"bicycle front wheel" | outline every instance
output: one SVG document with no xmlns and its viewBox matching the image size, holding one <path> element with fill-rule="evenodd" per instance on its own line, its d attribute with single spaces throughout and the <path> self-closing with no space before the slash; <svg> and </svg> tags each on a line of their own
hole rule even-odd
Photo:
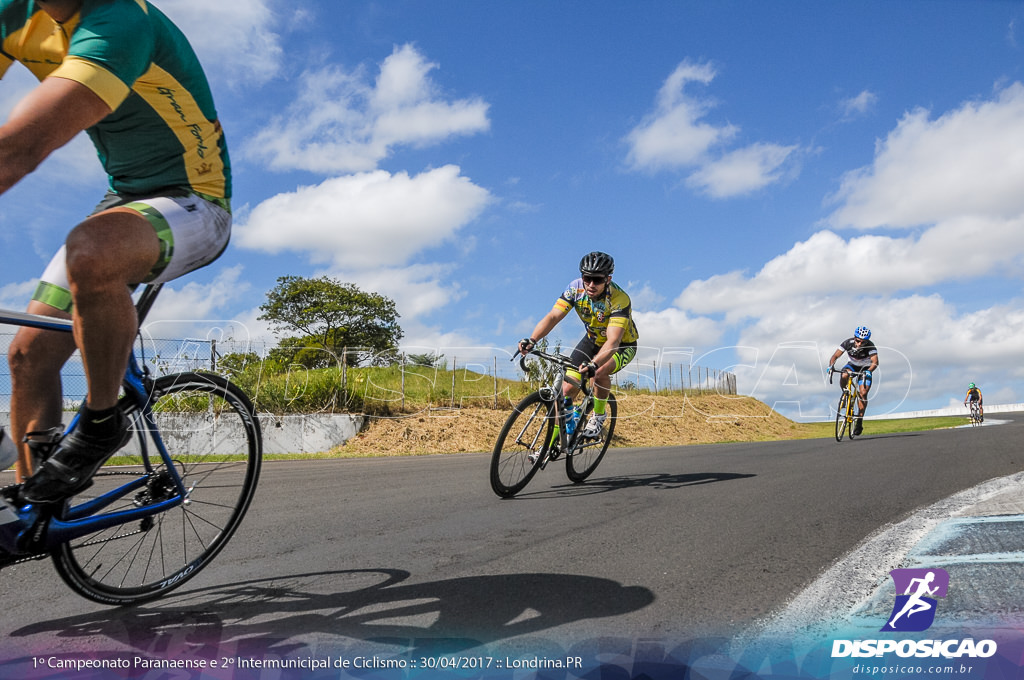
<svg viewBox="0 0 1024 680">
<path fill-rule="evenodd" d="M 849 408 L 849 395 L 844 391 L 841 395 L 840 399 L 838 403 L 835 424 L 835 437 L 837 442 L 841 442 L 848 425 L 847 417 Z"/>
<path fill-rule="evenodd" d="M 574 447 L 566 458 L 566 472 L 569 479 L 575 483 L 581 483 L 591 475 L 603 458 L 608 448 L 613 435 L 617 417 L 617 406 L 614 394 L 609 394 L 606 409 L 607 417 L 604 430 L 597 439 L 584 438 L 581 433 L 577 435 Z"/>
<path fill-rule="evenodd" d="M 182 504 L 140 521 L 101 530 L 59 546 L 52 554 L 57 572 L 73 590 L 92 601 L 113 605 L 135 604 L 161 596 L 191 579 L 219 553 L 239 526 L 254 495 L 262 461 L 261 431 L 252 406 L 242 390 L 219 375 L 187 372 L 157 378 L 151 403 L 154 423 L 186 492 Z M 177 492 L 174 476 L 158 452 L 157 443 L 142 421 L 138 408 L 122 400 L 140 435 L 101 469 L 88 491 L 73 498 L 77 504 L 99 496 L 143 475 L 147 482 L 103 511 L 112 513 L 120 508 L 138 507 L 173 498 Z"/>
<path fill-rule="evenodd" d="M 512 497 L 526 486 L 536 473 L 547 454 L 554 430 L 555 408 L 554 402 L 543 400 L 539 392 L 533 392 L 516 405 L 506 421 L 499 435 L 494 448 L 490 468 L 490 480 L 492 488 L 497 495 L 504 498 Z"/>
</svg>

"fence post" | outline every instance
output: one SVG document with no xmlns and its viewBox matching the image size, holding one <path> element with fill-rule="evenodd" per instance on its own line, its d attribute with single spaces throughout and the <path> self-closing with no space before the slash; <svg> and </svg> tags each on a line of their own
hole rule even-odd
<svg viewBox="0 0 1024 680">
<path fill-rule="evenodd" d="M 494 391 L 494 410 L 497 410 L 498 406 L 498 402 L 497 393 L 498 389 L 497 370 L 496 356 L 492 357 L 493 361 L 493 373 L 494 381 L 493 379 Z"/>
<path fill-rule="evenodd" d="M 341 387 L 343 394 L 343 404 L 347 406 L 349 400 L 347 392 L 347 346 L 343 346 L 342 355 L 342 370 Z"/>
<path fill-rule="evenodd" d="M 210 348 L 211 346 L 210 356 L 210 360 L 211 372 L 216 372 L 216 338 L 211 339 Z"/>
<path fill-rule="evenodd" d="M 457 358 L 453 354 L 452 377 L 451 404 L 451 408 L 454 409 L 455 407 L 455 379 L 457 367 Z"/>
<path fill-rule="evenodd" d="M 400 356 L 401 363 L 400 364 L 400 373 L 401 379 L 400 381 L 402 398 L 401 399 L 401 412 L 405 412 L 405 401 L 406 397 L 405 388 L 405 362 L 406 356 L 404 352 Z"/>
</svg>

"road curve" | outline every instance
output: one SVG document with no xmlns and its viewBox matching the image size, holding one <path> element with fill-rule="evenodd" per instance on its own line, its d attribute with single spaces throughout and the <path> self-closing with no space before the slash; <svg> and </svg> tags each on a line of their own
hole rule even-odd
<svg viewBox="0 0 1024 680">
<path fill-rule="evenodd" d="M 241 529 L 215 563 L 180 591 L 140 608 L 111 609 L 94 605 L 70 593 L 45 560 L 3 571 L 0 586 L 6 612 L 0 623 L 0 669 L 25 669 L 39 655 L 168 658 L 317 658 L 365 651 L 395 657 L 444 652 L 559 654 L 606 637 L 628 647 L 658 639 L 667 644 L 716 644 L 784 606 L 823 571 L 881 526 L 908 518 L 913 511 L 985 481 L 1024 470 L 1023 418 L 1010 415 L 1005 426 L 873 436 L 839 444 L 831 439 L 612 450 L 587 484 L 571 485 L 559 463 L 551 464 L 514 500 L 497 499 L 487 481 L 489 453 L 387 458 L 267 462 L 257 496 Z"/>
</svg>

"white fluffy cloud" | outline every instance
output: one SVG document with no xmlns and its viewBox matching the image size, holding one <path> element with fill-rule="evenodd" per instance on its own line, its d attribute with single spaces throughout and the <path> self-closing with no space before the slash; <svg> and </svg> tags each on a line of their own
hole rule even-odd
<svg viewBox="0 0 1024 680">
<path fill-rule="evenodd" d="M 750 193 L 778 181 L 783 175 L 783 166 L 793 153 L 797 150 L 796 146 L 783 146 L 775 144 L 759 143 L 724 154 L 722 157 L 707 163 L 687 178 L 686 184 L 714 198 L 723 198 Z"/>
<path fill-rule="evenodd" d="M 845 175 L 828 223 L 834 226 L 881 230 L 917 227 L 910 234 L 875 233 L 845 237 L 835 230 L 822 230 L 765 263 L 756 273 L 735 271 L 691 282 L 673 302 L 679 319 L 720 319 L 721 333 L 736 336 L 740 389 L 797 416 L 827 417 L 837 389 L 824 383 L 823 370 L 836 345 L 862 323 L 873 328 L 882 359 L 872 403 L 873 414 L 896 409 L 908 398 L 919 403 L 961 392 L 973 380 L 1005 400 L 1024 401 L 1024 392 L 1014 386 L 1024 375 L 1019 365 L 1019 338 L 1024 331 L 1024 307 L 1019 284 L 1024 256 L 1024 156 L 1015 150 L 1024 147 L 1024 87 L 1017 82 L 984 101 L 971 101 L 934 119 L 924 110 L 906 114 L 877 148 L 873 164 Z M 942 296 L 949 285 L 968 284 L 984 276 L 994 281 L 988 298 L 953 305 Z"/>
<path fill-rule="evenodd" d="M 666 80 L 658 94 L 655 111 L 647 116 L 639 126 L 630 132 L 627 138 L 630 145 L 629 161 L 635 168 L 653 170 L 698 164 L 711 148 L 734 137 L 738 131 L 733 125 L 715 126 L 701 120 L 713 105 L 711 101 L 688 97 L 684 91 L 689 83 L 709 84 L 717 73 L 710 64 L 696 64 L 684 60 Z"/>
<path fill-rule="evenodd" d="M 487 104 L 478 98 L 446 100 L 429 76 L 436 66 L 410 45 L 403 45 L 382 61 L 374 77 L 364 68 L 348 70 L 333 64 L 302 74 L 297 99 L 244 146 L 248 157 L 264 161 L 274 170 L 303 170 L 333 175 L 316 184 L 272 196 L 255 206 L 235 229 L 237 245 L 272 253 L 293 251 L 324 267 L 323 272 L 393 298 L 402 316 L 404 326 L 432 310 L 455 301 L 462 295 L 457 285 L 445 281 L 451 268 L 445 264 L 409 265 L 419 253 L 445 243 L 470 251 L 476 241 L 463 231 L 492 201 L 491 193 L 462 175 L 458 165 L 444 165 L 415 174 L 379 170 L 378 165 L 397 146 L 424 147 L 438 144 L 454 136 L 479 133 L 488 129 Z M 436 330 L 418 326 L 417 336 L 441 337 Z"/>
<path fill-rule="evenodd" d="M 233 0 L 229 2 L 211 2 L 207 0 L 162 0 L 158 7 L 185 33 L 208 73 L 227 83 L 263 83 L 278 73 L 283 55 L 279 37 L 272 27 L 281 20 L 270 9 L 268 0 Z"/>
<path fill-rule="evenodd" d="M 489 192 L 462 176 L 457 166 L 449 165 L 413 176 L 403 173 L 391 174 L 382 170 L 328 179 L 318 185 L 301 187 L 295 191 L 276 195 L 262 202 L 251 211 L 246 222 L 237 228 L 237 243 L 244 247 L 275 253 L 288 250 L 306 253 L 313 262 L 328 263 L 333 267 L 362 270 L 403 265 L 416 253 L 455 237 L 459 230 L 478 216 L 491 200 Z"/>
<path fill-rule="evenodd" d="M 155 305 L 147 321 L 173 322 L 190 319 L 209 317 L 236 299 L 243 298 L 249 286 L 242 277 L 242 269 L 239 265 L 218 270 L 215 279 L 208 283 L 200 283 L 184 278 L 163 288 L 160 293 L 159 304 Z"/>
<path fill-rule="evenodd" d="M 917 235 L 902 237 L 867 235 L 845 239 L 833 231 L 821 231 L 769 261 L 753 276 L 736 271 L 689 283 L 674 303 L 682 308 L 705 314 L 725 313 L 734 318 L 757 317 L 767 308 L 791 304 L 796 297 L 840 294 L 849 290 L 852 281 L 843 272 L 855 273 L 857 292 L 877 295 L 917 289 L 989 274 L 1019 271 L 1024 255 L 1024 215 L 1010 219 L 986 219 L 978 217 L 964 217 L 939 224 Z"/>
<path fill-rule="evenodd" d="M 1024 212 L 1024 143 L 1024 84 L 1014 83 L 989 100 L 968 103 L 933 120 L 927 110 L 919 109 L 907 113 L 885 140 L 879 143 L 873 165 L 848 173 L 834 199 L 841 204 L 828 219 L 833 226 L 867 229 L 879 227 L 913 227 L 932 224 L 961 216 L 1000 218 L 1017 218 Z"/>
<path fill-rule="evenodd" d="M 697 64 L 688 60 L 679 64 L 658 92 L 655 109 L 625 137 L 629 148 L 627 161 L 634 170 L 654 171 L 696 168 L 686 181 L 687 185 L 714 198 L 725 198 L 747 194 L 779 181 L 784 175 L 784 168 L 798 147 L 759 142 L 744 147 L 729 149 L 725 146 L 739 136 L 739 127 L 729 124 L 716 125 L 703 119 L 716 103 L 712 99 L 688 96 L 686 88 L 693 83 L 709 85 L 716 75 L 716 69 L 709 63 Z"/>
<path fill-rule="evenodd" d="M 855 96 L 844 100 L 840 102 L 840 108 L 844 119 L 848 119 L 865 114 L 874 108 L 878 100 L 878 96 L 874 93 L 868 90 L 864 90 Z"/>
<path fill-rule="evenodd" d="M 350 71 L 334 65 L 305 73 L 300 79 L 298 96 L 282 115 L 273 120 L 245 146 L 249 156 L 267 161 L 271 168 L 279 170 L 298 169 L 330 173 L 371 171 L 398 145 L 418 147 L 438 143 L 453 136 L 479 133 L 489 129 L 488 105 L 478 98 L 445 101 L 429 77 L 430 70 L 438 68 L 409 44 L 398 48 L 382 62 L 376 78 L 372 83 L 364 68 Z"/>
</svg>

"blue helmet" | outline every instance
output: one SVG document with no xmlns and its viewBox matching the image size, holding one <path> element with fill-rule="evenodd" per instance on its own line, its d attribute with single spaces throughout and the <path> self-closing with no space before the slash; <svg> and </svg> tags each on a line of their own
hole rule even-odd
<svg viewBox="0 0 1024 680">
<path fill-rule="evenodd" d="M 869 339 L 871 335 L 871 330 L 864 326 L 860 326 L 855 329 L 854 337 L 860 339 L 865 340 Z"/>
</svg>

